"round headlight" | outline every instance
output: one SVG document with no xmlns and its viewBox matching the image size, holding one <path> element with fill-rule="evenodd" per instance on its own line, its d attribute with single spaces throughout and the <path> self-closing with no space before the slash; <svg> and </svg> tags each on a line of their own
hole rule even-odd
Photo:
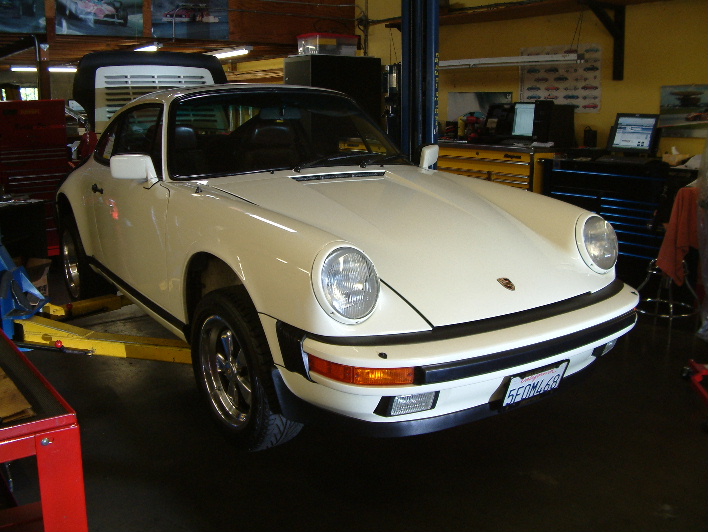
<svg viewBox="0 0 708 532">
<path fill-rule="evenodd" d="M 582 258 L 591 269 L 599 273 L 605 273 L 613 268 L 616 263 L 618 255 L 618 243 L 615 231 L 610 224 L 601 217 L 596 215 L 591 215 L 580 219 L 578 225 L 576 233 L 579 248 Z"/>
<path fill-rule="evenodd" d="M 320 271 L 315 271 L 313 277 L 315 293 L 320 304 L 333 318 L 341 322 L 351 324 L 360 322 L 367 318 L 372 312 L 377 302 L 380 288 L 379 279 L 373 264 L 361 251 L 351 247 L 341 247 L 330 252 L 321 263 L 317 262 L 314 267 Z"/>
</svg>

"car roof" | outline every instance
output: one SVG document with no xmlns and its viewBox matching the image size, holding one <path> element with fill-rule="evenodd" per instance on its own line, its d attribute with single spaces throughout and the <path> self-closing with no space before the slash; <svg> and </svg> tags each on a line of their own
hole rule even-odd
<svg viewBox="0 0 708 532">
<path fill-rule="evenodd" d="M 294 85 L 266 84 L 236 83 L 227 83 L 223 84 L 206 85 L 184 88 L 173 88 L 156 91 L 139 97 L 129 103 L 129 106 L 156 101 L 167 103 L 181 97 L 198 94 L 223 93 L 248 92 L 253 91 L 280 92 L 291 92 L 302 91 L 338 94 L 349 98 L 349 96 L 337 91 L 323 88 Z"/>
</svg>

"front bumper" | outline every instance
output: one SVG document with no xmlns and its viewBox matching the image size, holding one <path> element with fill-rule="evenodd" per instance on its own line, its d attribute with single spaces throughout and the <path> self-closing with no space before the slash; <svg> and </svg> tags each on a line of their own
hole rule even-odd
<svg viewBox="0 0 708 532">
<path fill-rule="evenodd" d="M 304 422 L 323 417 L 341 417 L 341 422 L 360 432 L 375 435 L 410 435 L 439 430 L 485 417 L 502 411 L 502 400 L 512 376 L 566 360 L 570 361 L 560 387 L 565 387 L 572 376 L 589 366 L 634 326 L 637 295 L 633 289 L 618 282 L 599 292 L 528 313 L 413 335 L 358 338 L 325 338 L 312 336 L 278 323 L 278 342 L 283 365 L 275 370 L 274 380 L 281 410 L 287 418 Z M 415 385 L 385 387 L 349 385 L 307 371 L 305 353 L 344 365 L 371 367 L 415 367 Z M 387 416 L 385 404 L 399 395 L 435 393 L 434 407 L 428 410 L 396 416 Z"/>
</svg>

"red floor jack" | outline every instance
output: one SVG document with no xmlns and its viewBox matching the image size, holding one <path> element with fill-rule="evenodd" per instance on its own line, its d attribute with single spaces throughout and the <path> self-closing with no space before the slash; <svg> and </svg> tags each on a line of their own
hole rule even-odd
<svg viewBox="0 0 708 532">
<path fill-rule="evenodd" d="M 687 366 L 683 368 L 682 374 L 685 378 L 689 379 L 692 386 L 697 392 L 702 399 L 704 403 L 708 404 L 708 379 L 703 380 L 708 374 L 708 366 L 704 364 L 700 364 L 691 359 L 690 359 Z M 706 431 L 708 431 L 708 421 L 706 421 L 703 426 Z"/>
</svg>

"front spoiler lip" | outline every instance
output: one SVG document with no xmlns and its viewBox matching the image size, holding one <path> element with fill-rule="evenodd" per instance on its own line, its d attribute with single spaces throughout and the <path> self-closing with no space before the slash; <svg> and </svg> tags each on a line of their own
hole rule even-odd
<svg viewBox="0 0 708 532">
<path fill-rule="evenodd" d="M 538 362 L 560 353 L 568 352 L 599 341 L 633 327 L 637 321 L 636 311 L 632 311 L 596 326 L 544 342 L 483 356 L 446 363 L 416 367 L 416 384 L 435 384 L 468 378 L 505 370 L 531 363 Z"/>
</svg>

